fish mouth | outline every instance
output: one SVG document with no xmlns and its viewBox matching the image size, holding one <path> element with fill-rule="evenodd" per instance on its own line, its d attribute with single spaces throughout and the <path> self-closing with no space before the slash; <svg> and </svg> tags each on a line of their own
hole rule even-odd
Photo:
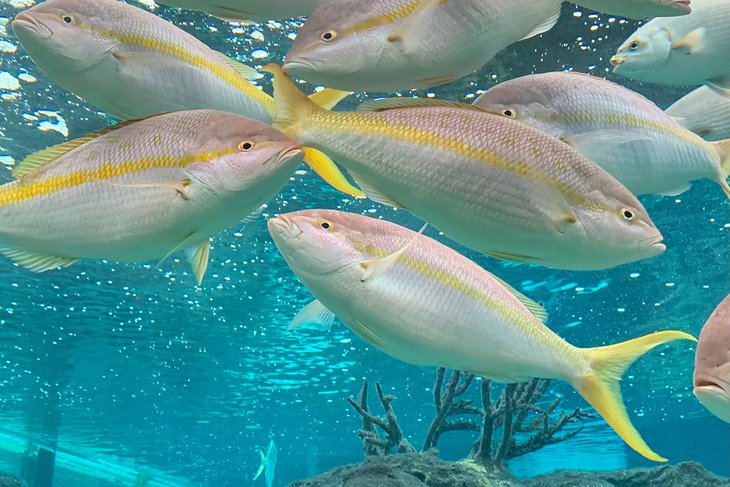
<svg viewBox="0 0 730 487">
<path fill-rule="evenodd" d="M 670 6 L 674 7 L 688 14 L 692 12 L 691 1 L 689 0 L 676 0 L 672 2 L 671 1 Z"/>
<path fill-rule="evenodd" d="M 26 12 L 22 12 L 16 15 L 11 24 L 13 31 L 17 34 L 18 29 L 32 32 L 41 39 L 46 40 L 52 37 L 53 33 L 48 27 L 33 16 Z"/>
<path fill-rule="evenodd" d="M 304 150 L 300 147 L 293 147 L 280 152 L 275 156 L 274 161 L 274 166 L 278 167 L 282 164 L 289 161 L 294 158 L 304 155 Z"/>
<path fill-rule="evenodd" d="M 615 55 L 609 61 L 610 65 L 614 67 L 616 67 L 626 62 L 626 58 Z"/>
<path fill-rule="evenodd" d="M 298 58 L 294 59 L 286 59 L 282 67 L 283 71 L 288 75 L 300 73 L 305 72 L 316 71 L 316 67 L 317 61 L 304 58 Z"/>
<path fill-rule="evenodd" d="M 297 239 L 302 235 L 303 231 L 297 226 L 295 222 L 285 215 L 279 215 L 279 216 L 269 219 L 267 225 L 270 233 L 288 237 L 293 239 Z"/>
<path fill-rule="evenodd" d="M 663 242 L 664 238 L 660 233 L 659 235 L 643 240 L 641 243 L 644 248 L 650 251 L 651 255 L 658 255 L 666 251 L 666 246 Z"/>
</svg>

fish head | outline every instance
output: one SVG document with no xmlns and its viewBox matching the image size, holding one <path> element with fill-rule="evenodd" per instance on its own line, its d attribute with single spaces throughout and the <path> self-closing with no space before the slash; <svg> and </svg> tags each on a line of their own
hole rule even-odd
<svg viewBox="0 0 730 487">
<path fill-rule="evenodd" d="M 712 413 L 719 418 L 730 423 L 730 295 L 728 295 L 715 310 L 703 327 L 700 335 L 695 357 L 694 384 L 694 394 L 703 405 Z"/>
<path fill-rule="evenodd" d="M 368 17 L 373 16 L 369 3 L 358 0 L 344 0 L 337 2 L 328 2 L 317 9 L 313 15 L 308 18 L 298 33 L 284 61 L 283 68 L 288 75 L 332 88 L 347 89 L 358 79 L 359 71 L 365 66 L 375 63 L 383 48 L 385 41 L 384 27 L 380 26 L 371 27 L 367 22 Z"/>
<path fill-rule="evenodd" d="M 620 46 L 616 54 L 609 60 L 616 74 L 631 76 L 636 73 L 640 73 L 659 69 L 669 62 L 672 52 L 672 38 L 668 29 L 662 24 L 661 19 L 656 19 L 641 27 Z"/>
<path fill-rule="evenodd" d="M 195 178 L 214 191 L 227 192 L 236 192 L 254 189 L 268 194 L 267 181 L 277 185 L 280 178 L 271 177 L 278 174 L 287 179 L 303 158 L 303 150 L 299 144 L 271 126 L 239 115 L 214 111 L 210 121 L 196 133 L 196 152 L 203 154 L 216 154 L 211 160 L 193 163 L 189 169 Z"/>
<path fill-rule="evenodd" d="M 473 104 L 478 107 L 488 112 L 527 123 L 557 137 L 562 135 L 557 126 L 562 118 L 551 92 L 545 89 L 540 81 L 542 75 L 529 75 L 498 84 L 479 96 Z"/>
<path fill-rule="evenodd" d="M 603 196 L 599 203 L 575 207 L 577 219 L 581 224 L 586 237 L 586 251 L 592 263 L 598 269 L 653 257 L 662 253 L 666 250 L 662 235 L 641 203 L 622 185 L 606 174 L 607 178 L 602 187 Z"/>
<path fill-rule="evenodd" d="M 30 56 L 45 70 L 49 68 L 57 70 L 76 72 L 85 70 L 106 58 L 119 43 L 103 35 L 104 26 L 99 24 L 111 23 L 108 2 L 99 2 L 88 0 L 48 0 L 18 14 L 12 23 L 13 31 Z"/>
<path fill-rule="evenodd" d="M 376 221 L 360 215 L 330 210 L 305 210 L 278 216 L 268 221 L 269 231 L 278 248 L 293 271 L 306 283 L 310 283 L 323 280 L 336 273 L 353 272 L 362 273 L 359 264 L 371 258 L 354 242 L 365 242 L 374 238 L 376 233 L 371 231 L 372 223 L 368 220 Z"/>
</svg>

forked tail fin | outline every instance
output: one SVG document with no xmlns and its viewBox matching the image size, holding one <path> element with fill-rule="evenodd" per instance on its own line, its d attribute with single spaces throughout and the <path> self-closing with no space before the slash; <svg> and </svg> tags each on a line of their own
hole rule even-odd
<svg viewBox="0 0 730 487">
<path fill-rule="evenodd" d="M 292 138 L 298 141 L 299 128 L 300 124 L 306 122 L 307 115 L 319 111 L 326 110 L 304 94 L 284 72 L 281 66 L 272 63 L 261 68 L 262 71 L 267 72 L 273 75 L 274 98 L 275 104 L 275 115 L 273 126 Z"/>
<path fill-rule="evenodd" d="M 259 450 L 260 457 L 261 461 L 260 465 L 252 481 L 256 481 L 261 475 L 264 471 L 267 463 L 267 458 L 263 451 Z"/>
<path fill-rule="evenodd" d="M 635 428 L 628 416 L 621 393 L 619 381 L 631 364 L 645 353 L 659 345 L 678 340 L 686 340 L 697 341 L 694 337 L 686 333 L 678 331 L 662 331 L 622 343 L 604 347 L 581 349 L 591 365 L 591 372 L 573 381 L 573 386 L 582 395 L 629 446 L 648 459 L 662 463 L 668 460 L 653 452 Z"/>
</svg>

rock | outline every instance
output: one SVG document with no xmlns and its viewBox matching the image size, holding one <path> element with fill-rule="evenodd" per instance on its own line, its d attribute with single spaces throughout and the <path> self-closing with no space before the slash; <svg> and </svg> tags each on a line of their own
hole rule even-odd
<svg viewBox="0 0 730 487">
<path fill-rule="evenodd" d="M 0 487 L 27 487 L 27 485 L 21 480 L 14 476 L 7 474 L 0 473 Z"/>
<path fill-rule="evenodd" d="M 730 479 L 718 477 L 710 473 L 699 463 L 689 462 L 671 466 L 603 472 L 585 472 L 561 471 L 529 479 L 516 480 L 505 472 L 489 470 L 471 461 L 447 462 L 440 459 L 434 454 L 409 453 L 395 456 L 369 456 L 362 464 L 339 467 L 319 476 L 293 483 L 290 487 L 558 487 L 730 487 Z"/>
<path fill-rule="evenodd" d="M 672 466 L 664 466 L 653 468 L 623 470 L 608 472 L 579 472 L 561 471 L 531 479 L 524 480 L 522 484 L 528 487 L 660 487 L 730 487 L 730 479 L 718 477 L 707 471 L 701 464 L 694 462 L 687 462 Z"/>
<path fill-rule="evenodd" d="M 313 478 L 293 483 L 290 487 L 518 487 L 516 483 L 505 476 L 504 472 L 490 472 L 481 466 L 469 461 L 457 462 L 447 462 L 440 459 L 434 454 L 410 453 L 392 456 L 368 456 L 362 464 L 340 467 Z"/>
</svg>

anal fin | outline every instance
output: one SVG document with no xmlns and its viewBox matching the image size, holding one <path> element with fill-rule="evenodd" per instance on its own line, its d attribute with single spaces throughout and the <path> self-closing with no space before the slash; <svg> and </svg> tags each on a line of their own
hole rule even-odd
<svg viewBox="0 0 730 487">
<path fill-rule="evenodd" d="M 336 317 L 333 312 L 328 309 L 318 300 L 314 300 L 308 304 L 293 318 L 288 327 L 290 331 L 298 328 L 303 325 L 307 324 L 318 325 L 317 327 L 320 328 L 331 329 L 335 321 Z"/>
<path fill-rule="evenodd" d="M 48 255 L 7 247 L 0 248 L 0 253 L 13 260 L 26 269 L 32 272 L 40 273 L 59 268 L 67 267 L 75 263 L 79 259 L 75 258 Z"/>
<path fill-rule="evenodd" d="M 208 239 L 196 247 L 192 247 L 186 251 L 187 258 L 191 265 L 198 285 L 201 284 L 208 266 L 210 250 L 210 240 Z"/>
</svg>

